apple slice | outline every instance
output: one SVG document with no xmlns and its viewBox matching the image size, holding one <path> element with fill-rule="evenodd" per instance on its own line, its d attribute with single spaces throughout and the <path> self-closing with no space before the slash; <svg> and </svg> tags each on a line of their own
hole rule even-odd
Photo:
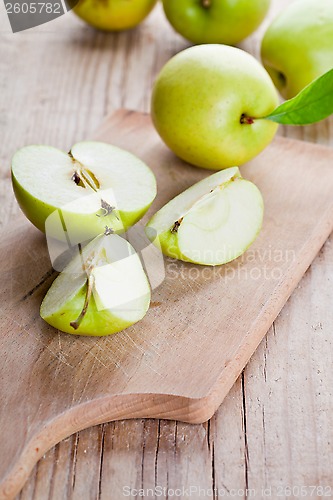
<svg viewBox="0 0 333 500">
<path fill-rule="evenodd" d="M 146 229 L 147 236 L 155 245 L 160 247 L 165 255 L 182 260 L 205 265 L 220 265 L 233 260 L 243 254 L 255 239 L 261 228 L 263 217 L 263 200 L 260 192 L 254 184 L 242 178 L 238 168 L 233 167 L 214 174 L 197 183 L 173 199 L 157 212 L 147 224 Z"/>
<path fill-rule="evenodd" d="M 156 195 L 156 182 L 152 171 L 138 158 L 126 151 L 108 144 L 97 142 L 82 142 L 74 145 L 71 152 L 67 154 L 55 148 L 46 146 L 27 146 L 17 151 L 12 160 L 12 178 L 15 195 L 21 208 L 30 221 L 42 231 L 51 231 L 50 236 L 61 239 L 65 230 L 73 244 L 84 241 L 104 232 L 106 225 L 119 233 L 124 231 L 139 220 L 148 209 Z M 51 221 L 46 229 L 46 222 L 49 217 Z"/>
<path fill-rule="evenodd" d="M 66 333 L 81 335 L 102 336 L 118 332 L 137 322 L 145 316 L 150 304 L 150 287 L 139 257 L 132 246 L 123 238 L 107 230 L 105 234 L 98 236 L 82 249 L 78 253 L 59 276 L 55 280 L 48 291 L 41 305 L 40 314 L 45 321 L 54 327 Z"/>
</svg>

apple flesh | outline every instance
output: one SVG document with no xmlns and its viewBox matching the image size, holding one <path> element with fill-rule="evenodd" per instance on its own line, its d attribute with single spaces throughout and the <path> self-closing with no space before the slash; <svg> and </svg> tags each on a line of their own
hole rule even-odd
<svg viewBox="0 0 333 500">
<path fill-rule="evenodd" d="M 82 142 L 73 146 L 69 154 L 48 146 L 28 146 L 21 149 L 14 155 L 12 162 L 12 180 L 15 195 L 20 206 L 27 217 L 38 229 L 59 240 L 64 239 L 64 231 L 73 244 L 84 241 L 104 232 L 106 226 L 110 227 L 116 232 L 121 233 L 134 224 L 145 214 L 156 195 L 156 182 L 153 173 L 143 162 L 128 152 L 111 145 L 98 142 Z"/>
<path fill-rule="evenodd" d="M 146 233 L 149 239 L 167 256 L 185 261 L 211 266 L 223 264 L 233 260 L 242 255 L 256 238 L 261 228 L 263 217 L 263 201 L 259 190 L 254 184 L 242 178 L 237 167 L 233 167 L 216 173 L 204 179 L 177 196 L 157 212 L 148 223 L 146 227 Z"/>
<path fill-rule="evenodd" d="M 270 5 L 270 0 L 185 0 L 163 0 L 164 11 L 173 28 L 184 37 L 194 43 L 200 44 L 215 43 L 234 45 L 247 37 L 258 28 L 265 17 Z"/>
<path fill-rule="evenodd" d="M 103 336 L 119 332 L 143 318 L 149 308 L 150 300 L 150 287 L 139 258 L 132 246 L 123 238 L 115 234 L 104 234 L 98 236 L 79 252 L 52 284 L 41 305 L 40 315 L 47 323 L 63 332 L 80 335 Z"/>
<path fill-rule="evenodd" d="M 314 80 L 333 68 L 333 0 L 298 0 L 283 10 L 267 29 L 262 42 L 261 53 L 263 63 L 281 94 L 284 98 L 289 99 L 293 97 Z"/>
<path fill-rule="evenodd" d="M 78 2 L 71 0 L 69 4 L 74 4 L 73 10 L 79 17 L 90 25 L 98 29 L 106 31 L 120 31 L 130 29 L 136 26 L 146 18 L 156 4 L 157 0 L 105 0 L 101 1 L 89 0 L 79 0 Z"/>
<path fill-rule="evenodd" d="M 262 118 L 272 112 L 278 104 L 278 95 L 271 78 L 257 60 L 247 53 L 237 48 L 221 45 L 202 45 L 187 49 L 173 57 L 162 69 L 154 85 L 151 105 L 153 122 L 161 137 L 174 153 L 184 160 L 196 166 L 217 170 L 243 164 L 257 155 L 271 142 L 277 130 L 278 124 Z"/>
</svg>

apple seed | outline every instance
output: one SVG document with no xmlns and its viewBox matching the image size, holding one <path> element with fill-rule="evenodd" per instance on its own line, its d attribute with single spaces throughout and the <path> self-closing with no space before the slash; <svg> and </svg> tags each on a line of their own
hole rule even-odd
<svg viewBox="0 0 333 500">
<path fill-rule="evenodd" d="M 182 217 L 181 219 L 177 220 L 172 227 L 170 231 L 172 232 L 170 233 L 177 233 L 183 219 Z"/>
</svg>

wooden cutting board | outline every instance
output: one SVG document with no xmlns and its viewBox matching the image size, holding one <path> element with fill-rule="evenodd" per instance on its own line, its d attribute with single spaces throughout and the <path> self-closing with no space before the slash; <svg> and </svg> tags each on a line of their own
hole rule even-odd
<svg viewBox="0 0 333 500">
<path fill-rule="evenodd" d="M 242 168 L 243 175 L 257 184 L 264 197 L 266 210 L 263 229 L 258 239 L 243 257 L 225 266 L 210 268 L 166 260 L 166 280 L 153 292 L 151 308 L 143 321 L 123 332 L 107 338 L 77 337 L 59 333 L 39 318 L 39 305 L 56 274 L 51 269 L 44 236 L 22 217 L 3 232 L 0 242 L 1 345 L 2 359 L 0 367 L 0 425 L 1 433 L 0 474 L 0 498 L 11 498 L 20 490 L 37 460 L 52 446 L 74 432 L 89 426 L 116 419 L 150 417 L 182 420 L 186 422 L 198 423 L 209 419 L 217 409 L 333 228 L 333 149 L 278 137 L 258 158 Z M 93 138 L 121 146 L 135 153 L 150 165 L 157 177 L 158 196 L 145 220 L 168 200 L 209 173 L 189 166 L 177 159 L 162 143 L 153 128 L 147 115 L 126 111 L 120 111 L 106 120 Z"/>
</svg>

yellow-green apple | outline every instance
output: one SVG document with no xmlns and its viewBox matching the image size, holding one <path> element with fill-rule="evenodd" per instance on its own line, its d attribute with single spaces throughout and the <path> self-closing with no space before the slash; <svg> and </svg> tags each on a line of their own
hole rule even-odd
<svg viewBox="0 0 333 500">
<path fill-rule="evenodd" d="M 256 30 L 263 20 L 269 8 L 270 0 L 163 0 L 164 9 L 167 17 L 174 29 L 184 37 L 192 42 L 200 44 L 205 43 L 220 43 L 233 45 L 238 43 Z"/>
<path fill-rule="evenodd" d="M 150 287 L 139 258 L 132 246 L 119 235 L 106 233 L 99 235 L 79 252 L 52 284 L 42 303 L 40 311 L 41 317 L 52 326 L 66 333 L 82 335 L 102 336 L 112 334 L 122 330 L 143 318 L 149 308 L 150 300 Z"/>
<path fill-rule="evenodd" d="M 278 104 L 278 95 L 273 83 L 267 72 L 255 58 L 240 49 L 224 45 L 211 44 L 192 47 L 181 52 L 168 61 L 159 74 L 153 88 L 151 108 L 153 122 L 162 139 L 179 157 L 197 166 L 216 170 L 242 164 L 254 157 L 270 143 L 279 125 L 263 118 L 272 112 Z"/>
<path fill-rule="evenodd" d="M 314 80 L 333 68 L 333 0 L 298 0 L 287 7 L 272 23 L 268 28 L 262 41 L 261 54 L 263 63 L 283 97 L 288 99 L 293 97 Z"/>
<path fill-rule="evenodd" d="M 124 231 L 139 220 L 148 209 L 156 195 L 156 182 L 152 171 L 139 159 L 128 152 L 109 144 L 98 142 L 82 142 L 74 145 L 68 154 L 55 148 L 46 146 L 27 146 L 17 151 L 12 160 L 12 181 L 15 194 L 21 208 L 29 220 L 40 230 L 46 232 L 51 238 L 64 239 L 64 232 L 73 245 L 103 233 L 106 225 L 119 233 Z"/>
<path fill-rule="evenodd" d="M 100 1 L 92 0 L 68 0 L 69 6 L 73 6 L 73 10 L 79 17 L 90 25 L 98 29 L 108 31 L 120 31 L 130 29 L 136 26 L 146 18 L 156 4 L 157 0 L 104 0 Z"/>
<path fill-rule="evenodd" d="M 242 178 L 237 167 L 233 167 L 216 173 L 197 183 L 170 201 L 153 216 L 146 226 L 146 234 L 153 243 L 160 248 L 165 255 L 185 261 L 212 266 L 226 263 L 236 258 L 245 252 L 258 235 L 262 224 L 263 216 L 263 200 L 260 192 L 254 184 Z"/>
</svg>

